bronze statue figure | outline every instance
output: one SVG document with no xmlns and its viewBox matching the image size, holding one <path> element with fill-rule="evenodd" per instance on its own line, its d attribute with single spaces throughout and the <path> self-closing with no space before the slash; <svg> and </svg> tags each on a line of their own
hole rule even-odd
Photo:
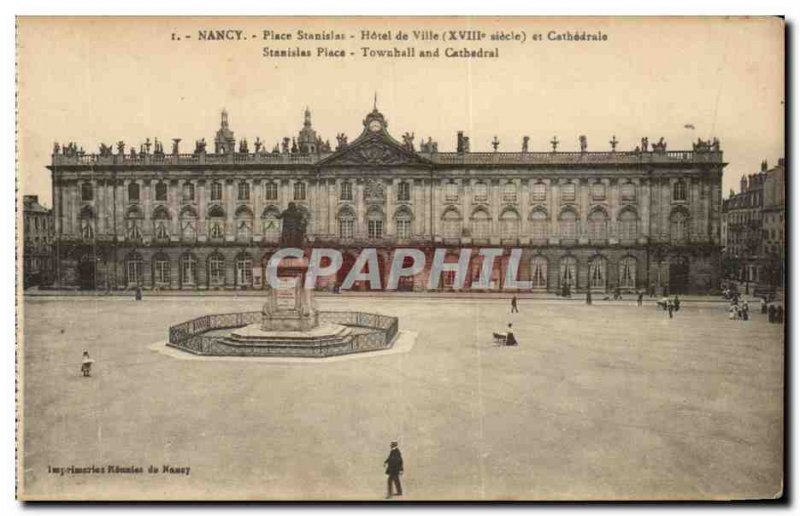
<svg viewBox="0 0 800 516">
<path fill-rule="evenodd" d="M 306 237 L 306 228 L 307 224 L 303 212 L 299 210 L 294 202 L 289 202 L 288 208 L 278 215 L 278 218 L 282 219 L 282 228 L 279 247 L 304 248 Z"/>
</svg>

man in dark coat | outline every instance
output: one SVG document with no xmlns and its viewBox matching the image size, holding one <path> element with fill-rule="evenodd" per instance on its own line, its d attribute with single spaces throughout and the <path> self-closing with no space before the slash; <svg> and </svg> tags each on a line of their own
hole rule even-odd
<svg viewBox="0 0 800 516">
<path fill-rule="evenodd" d="M 511 313 L 517 313 L 519 312 L 517 303 L 517 299 L 516 295 L 514 295 L 511 300 Z"/>
<path fill-rule="evenodd" d="M 389 455 L 383 464 L 387 467 L 385 471 L 388 476 L 387 481 L 387 494 L 386 498 L 391 498 L 392 494 L 392 484 L 394 484 L 396 493 L 398 495 L 403 495 L 399 476 L 403 473 L 403 460 L 397 442 L 391 442 L 391 450 Z"/>
</svg>

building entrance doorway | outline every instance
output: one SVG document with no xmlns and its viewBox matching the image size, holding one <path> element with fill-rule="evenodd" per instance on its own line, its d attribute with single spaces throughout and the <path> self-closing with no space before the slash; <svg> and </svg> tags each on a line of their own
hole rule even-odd
<svg viewBox="0 0 800 516">
<path fill-rule="evenodd" d="M 78 285 L 80 290 L 94 290 L 95 286 L 96 268 L 94 260 L 89 257 L 84 257 L 78 264 Z"/>
<path fill-rule="evenodd" d="M 678 294 L 685 294 L 688 292 L 689 276 L 689 262 L 687 258 L 683 257 L 677 257 L 670 263 L 669 272 L 669 292 L 671 295 Z"/>
</svg>

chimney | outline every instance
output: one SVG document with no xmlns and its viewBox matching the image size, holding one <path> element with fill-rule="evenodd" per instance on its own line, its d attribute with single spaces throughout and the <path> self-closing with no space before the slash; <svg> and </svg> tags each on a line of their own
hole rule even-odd
<svg viewBox="0 0 800 516">
<path fill-rule="evenodd" d="M 464 151 L 464 140 L 463 131 L 458 131 L 457 134 L 457 152 L 459 153 L 463 153 Z"/>
<path fill-rule="evenodd" d="M 767 160 L 763 160 L 761 164 L 761 170 L 762 172 L 767 170 L 768 166 L 768 164 Z"/>
</svg>

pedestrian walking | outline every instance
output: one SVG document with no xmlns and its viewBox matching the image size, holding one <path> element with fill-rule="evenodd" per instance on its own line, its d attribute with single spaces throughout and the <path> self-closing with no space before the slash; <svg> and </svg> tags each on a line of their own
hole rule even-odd
<svg viewBox="0 0 800 516">
<path fill-rule="evenodd" d="M 514 295 L 511 300 L 511 313 L 517 313 L 519 312 L 517 303 L 517 299 L 516 295 Z"/>
<path fill-rule="evenodd" d="M 384 462 L 386 468 L 385 471 L 388 476 L 387 481 L 387 499 L 393 497 L 392 488 L 393 483 L 397 495 L 400 496 L 403 494 L 399 476 L 403 474 L 404 469 L 402 456 L 396 441 L 390 443 L 390 454 Z"/>
<path fill-rule="evenodd" d="M 742 313 L 742 320 L 746 321 L 749 320 L 749 305 L 746 299 L 742 303 L 741 307 Z"/>
<path fill-rule="evenodd" d="M 587 288 L 586 300 L 586 304 L 589 305 L 593 304 L 592 303 L 592 300 L 591 289 L 589 288 Z"/>
<path fill-rule="evenodd" d="M 668 300 L 666 304 L 667 306 L 667 310 L 669 314 L 669 318 L 672 319 L 673 317 L 674 305 L 672 301 L 673 300 Z"/>
<path fill-rule="evenodd" d="M 135 290 L 135 300 L 137 301 L 141 301 L 142 299 L 142 290 L 140 286 L 137 286 Z"/>
<path fill-rule="evenodd" d="M 655 283 L 651 283 L 649 293 L 649 297 L 651 298 L 656 297 L 656 287 Z"/>
<path fill-rule="evenodd" d="M 643 304 L 643 298 L 644 294 L 642 290 L 638 291 L 637 301 L 637 305 L 640 306 L 644 305 Z"/>
<path fill-rule="evenodd" d="M 91 377 L 91 366 L 94 361 L 89 355 L 88 351 L 84 351 L 81 366 L 81 372 L 84 377 Z"/>
<path fill-rule="evenodd" d="M 673 303 L 674 303 L 674 309 L 676 312 L 679 311 L 680 307 L 680 301 L 677 295 L 675 295 Z"/>
</svg>

